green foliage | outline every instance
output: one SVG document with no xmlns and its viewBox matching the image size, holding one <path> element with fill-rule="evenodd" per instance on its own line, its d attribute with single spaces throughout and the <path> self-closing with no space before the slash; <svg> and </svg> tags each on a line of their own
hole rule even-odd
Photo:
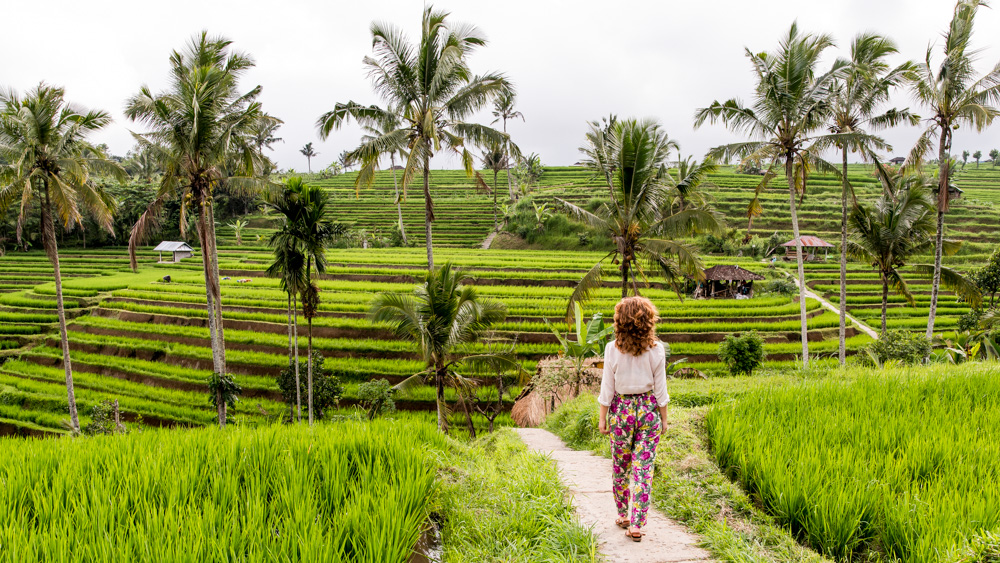
<svg viewBox="0 0 1000 563">
<path fill-rule="evenodd" d="M 920 363 L 929 355 L 931 348 L 931 344 L 924 335 L 904 330 L 889 330 L 863 349 L 863 353 L 859 356 L 863 365 L 881 367 L 888 365 L 915 365 Z"/>
<path fill-rule="evenodd" d="M 607 438 L 598 431 L 599 415 L 599 406 L 595 397 L 589 394 L 583 394 L 563 404 L 546 418 L 545 427 L 559 435 L 571 448 L 593 450 L 606 446 Z"/>
<path fill-rule="evenodd" d="M 314 416 L 317 420 L 323 418 L 327 409 L 336 407 L 344 393 L 344 388 L 339 379 L 328 365 L 322 353 L 314 348 L 313 353 L 313 407 L 315 411 Z M 282 369 L 277 379 L 278 385 L 286 405 L 293 408 L 296 403 L 295 375 L 294 364 Z M 304 397 L 307 392 L 307 382 L 305 377 L 300 377 L 300 386 L 299 393 Z M 305 375 L 309 361 L 304 358 L 300 360 L 300 375 Z M 304 405 L 304 414 L 308 412 L 308 406 Z"/>
<path fill-rule="evenodd" d="M 974 268 L 970 270 L 967 277 L 978 287 L 985 301 L 988 299 L 988 305 L 991 307 L 995 304 L 997 295 L 1000 291 L 1000 248 L 997 248 L 990 257 L 988 262 L 983 266 L 979 268 Z"/>
<path fill-rule="evenodd" d="M 860 377 L 852 383 L 837 379 L 807 380 L 780 388 L 761 389 L 712 408 L 706 420 L 713 451 L 720 466 L 750 494 L 778 523 L 827 556 L 844 561 L 888 556 L 904 563 L 932 563 L 961 560 L 976 549 L 983 532 L 1000 526 L 1000 478 L 993 469 L 1000 447 L 991 429 L 1000 426 L 1000 373 L 995 363 L 956 367 L 941 365 L 919 371 L 907 369 L 852 373 Z"/>
<path fill-rule="evenodd" d="M 294 554 L 302 560 L 405 563 L 426 524 L 435 490 L 435 453 L 447 447 L 428 423 L 409 419 L 405 424 L 385 421 L 294 427 L 207 429 L 180 431 L 147 431 L 113 439 L 25 441 L 4 440 L 0 453 L 6 494 L 0 496 L 0 508 L 9 527 L 0 533 L 4 547 L 0 559 L 7 561 L 88 558 L 101 561 L 136 561 L 217 560 L 221 552 L 245 562 L 272 561 L 277 553 Z M 40 517 L 38 498 L 50 499 L 44 511 L 54 517 Z"/>
<path fill-rule="evenodd" d="M 792 296 L 798 294 L 798 289 L 794 282 L 787 278 L 783 277 L 768 280 L 755 287 L 755 294 L 760 295 L 775 295 Z"/>
<path fill-rule="evenodd" d="M 130 431 L 124 423 L 116 423 L 114 416 L 116 408 L 118 408 L 114 401 L 107 399 L 93 405 L 90 412 L 91 422 L 82 427 L 81 432 L 85 435 L 93 436 L 100 435 L 126 434 Z"/>
<path fill-rule="evenodd" d="M 214 407 L 218 407 L 220 398 L 225 405 L 229 408 L 234 408 L 239 399 L 242 389 L 236 381 L 235 376 L 231 374 L 213 374 L 209 378 L 207 383 L 209 391 L 209 403 Z"/>
<path fill-rule="evenodd" d="M 754 329 L 737 336 L 731 334 L 726 336 L 724 341 L 719 345 L 718 352 L 719 359 L 726 365 L 731 375 L 737 376 L 742 375 L 750 375 L 762 365 L 765 359 L 764 340 Z"/>
<path fill-rule="evenodd" d="M 395 412 L 396 409 L 394 399 L 397 390 L 385 379 L 378 379 L 362 383 L 358 387 L 357 396 L 360 406 L 366 411 L 369 421 L 381 415 Z"/>
</svg>

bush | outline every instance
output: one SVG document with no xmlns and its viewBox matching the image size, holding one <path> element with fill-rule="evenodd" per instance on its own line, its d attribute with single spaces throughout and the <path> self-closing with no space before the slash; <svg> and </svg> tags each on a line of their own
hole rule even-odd
<svg viewBox="0 0 1000 563">
<path fill-rule="evenodd" d="M 91 422 L 82 428 L 82 434 L 90 436 L 101 435 L 127 434 L 129 431 L 125 424 L 120 422 L 116 423 L 115 416 L 116 407 L 115 402 L 108 398 L 93 405 L 90 415 L 91 417 Z"/>
<path fill-rule="evenodd" d="M 753 371 L 759 368 L 765 360 L 764 340 L 754 329 L 739 336 L 728 335 L 720 345 L 718 354 L 720 361 L 726 365 L 731 375 L 752 375 Z"/>
<path fill-rule="evenodd" d="M 798 289 L 794 282 L 784 277 L 773 279 L 764 282 L 760 287 L 760 292 L 766 294 L 788 296 L 792 296 L 798 294 Z"/>
<path fill-rule="evenodd" d="M 394 395 L 396 391 L 385 378 L 366 382 L 360 384 L 357 391 L 360 407 L 365 410 L 368 416 L 369 420 L 371 420 L 382 414 L 387 414 L 395 411 Z"/>
<path fill-rule="evenodd" d="M 313 405 L 316 419 L 323 419 L 325 409 L 336 405 L 343 394 L 343 386 L 331 370 L 325 367 L 325 359 L 319 351 L 313 350 Z M 291 364 L 286 368 L 282 370 L 278 377 L 278 384 L 285 402 L 290 408 L 291 417 L 294 418 L 296 399 L 294 366 Z M 308 367 L 307 360 L 300 358 L 300 390 L 303 406 L 303 417 L 307 416 L 308 411 L 307 398 L 307 379 Z"/>
<path fill-rule="evenodd" d="M 888 362 L 896 363 L 904 365 L 915 365 L 923 362 L 924 358 L 928 356 L 931 350 L 931 343 L 924 335 L 904 330 L 889 330 L 877 340 L 868 345 L 863 349 L 864 353 L 860 355 L 862 364 L 872 367 L 882 367 Z"/>
</svg>

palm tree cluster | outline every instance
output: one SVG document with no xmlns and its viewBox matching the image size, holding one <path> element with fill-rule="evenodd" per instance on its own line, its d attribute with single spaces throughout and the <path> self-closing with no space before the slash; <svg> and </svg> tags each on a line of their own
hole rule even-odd
<svg viewBox="0 0 1000 563">
<path fill-rule="evenodd" d="M 971 124 L 981 131 L 998 113 L 996 106 L 1000 99 L 1000 65 L 978 79 L 973 66 L 975 53 L 970 47 L 974 17 L 983 0 L 959 0 L 944 43 L 945 58 L 935 72 L 929 47 L 924 64 L 907 62 L 892 68 L 885 59 L 899 51 L 892 40 L 865 32 L 852 41 L 850 59 L 837 59 L 825 73 L 818 69 L 820 57 L 835 44 L 830 36 L 802 33 L 794 23 L 774 53 L 746 51 L 757 81 L 750 104 L 734 99 L 718 101 L 696 112 L 695 125 L 720 121 L 733 131 L 747 135 L 751 140 L 715 147 L 708 155 L 726 161 L 732 158 L 767 163 L 767 169 L 755 192 L 758 196 L 783 167 L 788 190 L 793 236 L 796 243 L 797 281 L 804 294 L 805 280 L 796 199 L 804 198 L 810 170 L 837 174 L 842 182 L 840 333 L 840 362 L 845 362 L 846 262 L 850 248 L 859 249 L 859 241 L 848 241 L 849 229 L 860 235 L 862 223 L 871 226 L 871 214 L 861 223 L 848 210 L 858 205 L 846 173 L 848 153 L 858 153 L 864 160 L 873 160 L 877 151 L 892 150 L 886 142 L 868 131 L 907 123 L 917 125 L 921 119 L 907 109 L 884 108 L 893 89 L 908 85 L 918 103 L 929 111 L 928 126 L 909 155 L 901 172 L 912 176 L 920 173 L 925 155 L 937 138 L 940 168 L 938 177 L 932 294 L 927 336 L 932 337 L 939 287 L 942 281 L 941 255 L 945 246 L 943 220 L 949 201 L 951 135 L 960 124 Z M 809 365 L 805 299 L 800 299 L 803 366 Z M 888 214 L 899 204 L 883 173 L 888 200 L 877 202 L 875 209 Z M 822 158 L 823 152 L 837 148 L 843 158 L 839 169 Z M 758 197 L 753 198 L 746 212 L 751 219 L 763 212 Z M 920 179 L 896 180 L 918 183 Z M 916 246 L 911 240 L 906 247 Z"/>
<path fill-rule="evenodd" d="M 313 396 L 313 384 L 312 321 L 318 315 L 319 300 L 319 289 L 312 274 L 321 275 L 326 271 L 326 249 L 336 236 L 336 227 L 326 217 L 329 205 L 329 193 L 320 187 L 307 185 L 298 176 L 287 179 L 283 189 L 278 193 L 269 193 L 266 200 L 268 206 L 284 218 L 284 225 L 270 237 L 269 243 L 274 250 L 274 261 L 267 271 L 268 275 L 279 279 L 279 285 L 288 294 L 289 324 L 289 362 L 295 373 L 297 421 L 301 421 L 301 401 L 298 353 L 298 303 L 302 302 L 302 311 L 308 325 L 307 380 L 306 384 L 308 421 L 312 425 L 314 421 Z"/>
</svg>

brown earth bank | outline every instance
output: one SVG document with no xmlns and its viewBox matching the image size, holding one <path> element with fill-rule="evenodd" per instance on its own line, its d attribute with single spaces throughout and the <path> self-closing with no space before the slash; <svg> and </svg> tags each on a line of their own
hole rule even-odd
<svg viewBox="0 0 1000 563">
<path fill-rule="evenodd" d="M 0 421 L 0 437 L 12 437 L 39 438 L 58 435 L 58 432 L 50 432 L 38 429 L 20 426 L 16 424 L 3 421 Z"/>
</svg>

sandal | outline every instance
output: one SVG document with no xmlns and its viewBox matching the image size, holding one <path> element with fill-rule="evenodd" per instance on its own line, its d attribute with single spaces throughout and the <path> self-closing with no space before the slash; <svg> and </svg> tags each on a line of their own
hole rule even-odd
<svg viewBox="0 0 1000 563">
<path fill-rule="evenodd" d="M 630 519 L 621 517 L 617 517 L 615 521 L 616 525 L 621 528 L 627 530 L 630 524 Z"/>
<path fill-rule="evenodd" d="M 645 534 L 640 531 L 633 532 L 629 530 L 626 530 L 626 537 L 632 539 L 633 542 L 641 542 L 642 536 Z"/>
</svg>

